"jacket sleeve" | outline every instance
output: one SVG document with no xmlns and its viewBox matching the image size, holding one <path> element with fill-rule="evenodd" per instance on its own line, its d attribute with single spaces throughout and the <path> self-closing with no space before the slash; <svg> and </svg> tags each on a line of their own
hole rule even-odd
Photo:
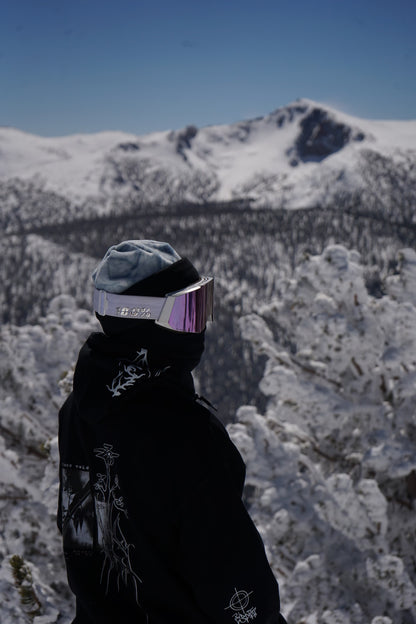
<svg viewBox="0 0 416 624">
<path fill-rule="evenodd" d="M 180 550 L 182 572 L 192 589 L 194 596 L 202 611 L 216 624 L 252 623 L 257 624 L 286 624 L 280 612 L 279 589 L 266 557 L 262 540 L 241 500 L 240 489 L 235 483 L 229 464 L 219 448 L 218 441 L 209 445 L 195 457 L 194 475 L 200 477 L 185 494 L 182 505 L 181 537 Z"/>
</svg>

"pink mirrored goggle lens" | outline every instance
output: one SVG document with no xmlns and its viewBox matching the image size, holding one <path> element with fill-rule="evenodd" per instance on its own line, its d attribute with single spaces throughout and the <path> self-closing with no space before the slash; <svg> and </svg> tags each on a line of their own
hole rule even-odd
<svg viewBox="0 0 416 624">
<path fill-rule="evenodd" d="M 168 299 L 172 297 L 174 299 L 172 308 L 167 320 L 161 324 L 175 331 L 183 332 L 200 333 L 205 329 L 206 322 L 213 319 L 213 286 L 214 282 L 213 278 L 203 278 L 198 286 L 188 292 L 180 292 L 169 295 Z"/>
</svg>

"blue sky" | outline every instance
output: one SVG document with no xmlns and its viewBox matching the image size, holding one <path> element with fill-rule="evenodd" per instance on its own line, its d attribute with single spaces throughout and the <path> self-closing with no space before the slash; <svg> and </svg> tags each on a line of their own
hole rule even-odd
<svg viewBox="0 0 416 624">
<path fill-rule="evenodd" d="M 204 0 L 113 0 L 3 0 L 0 6 L 0 124 L 47 136 L 106 130 L 123 130 L 139 134 L 194 124 L 199 126 L 236 121 L 265 114 L 300 97 L 305 97 L 329 104 L 354 115 L 371 118 L 416 119 L 416 0 L 251 0 Z"/>
</svg>

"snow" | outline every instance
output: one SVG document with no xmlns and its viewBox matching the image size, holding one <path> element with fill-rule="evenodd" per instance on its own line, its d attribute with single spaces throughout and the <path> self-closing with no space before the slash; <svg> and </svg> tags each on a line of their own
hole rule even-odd
<svg viewBox="0 0 416 624">
<path fill-rule="evenodd" d="M 292 624 L 411 624 L 416 621 L 416 575 L 414 510 L 416 503 L 416 433 L 414 413 L 416 394 L 416 251 L 410 247 L 399 250 L 395 272 L 385 276 L 377 299 L 366 289 L 365 273 L 375 268 L 364 266 L 358 252 L 340 245 L 327 246 L 320 255 L 303 255 L 292 273 L 278 242 L 264 245 L 260 234 L 222 251 L 213 271 L 228 314 L 242 315 L 238 325 L 249 346 L 266 360 L 260 385 L 265 408 L 242 404 L 228 430 L 247 462 L 246 502 L 264 539 L 267 553 L 281 587 L 283 612 Z M 33 233 L 19 240 L 17 230 L 68 221 L 83 214 L 85 197 L 92 198 L 90 217 L 147 199 L 166 206 L 172 201 L 202 201 L 253 197 L 256 203 L 291 208 L 314 204 L 328 206 L 345 192 L 365 191 L 360 207 L 382 210 L 392 220 L 414 218 L 411 177 L 395 177 L 395 167 L 402 163 L 412 171 L 416 146 L 416 122 L 373 121 L 354 118 L 309 100 L 300 100 L 263 118 L 222 126 L 162 132 L 142 137 L 116 132 L 45 139 L 8 128 L 0 128 L 0 186 L 5 230 L 14 234 L 3 238 L 13 253 L 5 257 L 34 279 L 5 286 L 27 289 L 27 297 L 19 297 L 19 307 L 30 307 L 35 323 L 19 326 L 4 324 L 0 329 L 0 606 L 2 624 L 25 624 L 29 620 L 11 572 L 11 556 L 20 555 L 27 567 L 27 582 L 42 609 L 34 624 L 69 624 L 74 604 L 67 588 L 60 541 L 55 522 L 58 481 L 57 412 L 71 386 L 75 358 L 84 337 L 98 326 L 90 311 L 79 308 L 95 259 Z M 319 148 L 334 140 L 329 155 L 309 157 L 308 150 L 327 121 L 331 127 Z M 299 138 L 313 115 L 318 119 L 304 145 L 305 154 L 299 154 Z M 341 123 L 349 130 L 349 140 L 337 150 L 335 136 Z M 391 206 L 403 207 L 403 213 L 389 212 L 388 198 L 398 189 Z M 35 192 L 39 189 L 55 189 L 57 197 Z M 52 298 L 44 315 L 39 301 Z M 20 266 L 22 244 L 29 253 Z M 61 294 L 64 285 L 77 299 Z M 275 253 L 273 264 L 261 256 Z M 244 253 L 253 266 L 240 262 Z"/>
<path fill-rule="evenodd" d="M 239 407 L 236 422 L 227 428 L 247 463 L 246 501 L 264 540 L 268 557 L 280 583 L 283 611 L 290 622 L 319 622 L 351 624 L 381 624 L 416 621 L 414 493 L 409 484 L 416 467 L 414 409 L 416 390 L 416 344 L 414 290 L 416 275 L 415 253 L 406 249 L 400 252 L 399 273 L 386 279 L 387 294 L 377 300 L 365 290 L 364 269 L 358 253 L 336 244 L 298 264 L 292 278 L 280 277 L 276 289 L 279 296 L 239 321 L 245 338 L 268 357 L 260 387 L 269 401 L 263 414 L 253 405 Z M 56 412 L 71 387 L 72 367 L 81 341 L 97 324 L 89 312 L 77 308 L 73 300 L 67 295 L 52 299 L 47 315 L 35 325 L 2 327 L 0 334 L 2 387 L 1 391 L 0 476 L 1 483 L 0 512 L 2 516 L 0 586 L 2 622 L 27 622 L 11 573 L 10 557 L 17 553 L 31 570 L 31 586 L 42 607 L 36 624 L 68 623 L 73 612 L 72 601 L 67 592 L 59 537 L 55 524 L 58 454 L 56 432 Z"/>
<path fill-rule="evenodd" d="M 56 526 L 57 493 L 58 487 L 57 411 L 69 389 L 73 363 L 82 341 L 96 327 L 96 320 L 86 311 L 77 309 L 74 301 L 69 296 L 60 296 L 51 301 L 47 317 L 39 319 L 39 324 L 20 327 L 4 324 L 0 330 L 0 373 L 3 381 L 0 392 L 0 515 L 1 519 L 0 546 L 0 606 L 2 624 L 27 624 L 28 618 L 11 574 L 10 557 L 18 554 L 30 568 L 34 594 L 42 605 L 42 614 L 33 620 L 35 624 L 68 624 L 73 610 L 67 586 L 61 551 L 61 543 Z"/>
<path fill-rule="evenodd" d="M 235 198 L 250 198 L 258 204 L 287 205 L 294 207 L 310 206 L 324 199 L 323 192 L 336 181 L 340 189 L 351 189 L 354 181 L 362 178 L 356 157 L 369 149 L 393 158 L 400 153 L 414 152 L 416 148 L 416 121 L 378 121 L 355 118 L 304 98 L 265 117 L 224 126 L 212 126 L 200 129 L 159 132 L 141 136 L 120 132 L 103 132 L 95 134 L 48 138 L 38 137 L 10 128 L 0 128 L 0 181 L 16 177 L 31 179 L 73 201 L 82 201 L 89 197 L 100 197 L 103 202 L 108 194 L 133 191 L 148 201 L 168 203 L 167 195 L 176 189 L 173 197 L 190 201 L 225 201 Z M 328 140 L 332 141 L 341 125 L 352 134 L 346 143 L 329 149 L 329 153 L 320 156 L 320 146 L 316 157 L 300 158 L 296 153 L 298 142 L 310 118 L 314 128 L 308 142 L 320 141 L 320 132 L 328 133 Z M 166 181 L 162 182 L 163 192 L 141 176 L 144 171 Z M 198 179 L 209 180 L 208 196 L 198 194 Z M 318 171 L 324 183 L 315 184 Z"/>
<path fill-rule="evenodd" d="M 12 128 L 0 128 L 0 179 L 19 177 L 24 179 L 39 178 L 48 183 L 48 188 L 58 191 L 66 195 L 72 196 L 75 188 L 77 196 L 83 197 L 97 194 L 99 190 L 100 172 L 103 165 L 103 155 L 118 143 L 136 140 L 136 136 L 118 132 L 103 132 L 90 135 L 74 135 L 66 137 L 48 138 L 35 136 Z"/>
<path fill-rule="evenodd" d="M 229 432 L 246 459 L 248 500 L 281 585 L 283 610 L 290 622 L 339 621 L 349 624 L 388 621 L 397 622 L 416 622 L 416 589 L 414 541 L 414 493 L 408 485 L 416 468 L 416 439 L 414 435 L 414 408 L 416 389 L 416 340 L 413 280 L 415 273 L 414 253 L 410 250 L 400 251 L 401 263 L 399 274 L 387 279 L 386 287 L 393 292 L 379 299 L 370 296 L 366 290 L 358 254 L 338 245 L 327 248 L 320 256 L 311 256 L 298 266 L 292 280 L 283 279 L 278 286 L 279 298 L 263 306 L 259 312 L 242 318 L 240 322 L 243 333 L 257 351 L 268 355 L 261 387 L 269 402 L 263 415 L 253 406 L 240 407 L 236 423 L 229 426 Z"/>
</svg>

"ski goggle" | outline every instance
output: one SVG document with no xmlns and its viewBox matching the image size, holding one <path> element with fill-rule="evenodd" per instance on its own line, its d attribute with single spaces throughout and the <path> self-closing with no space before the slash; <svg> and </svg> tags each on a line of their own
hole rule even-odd
<svg viewBox="0 0 416 624">
<path fill-rule="evenodd" d="M 199 333 L 203 331 L 207 321 L 213 321 L 213 294 L 214 278 L 208 277 L 202 277 L 199 281 L 183 289 L 168 294 L 164 297 L 135 296 L 116 294 L 101 290 L 94 289 L 94 309 L 99 315 L 142 320 L 155 320 L 156 324 L 174 331 L 183 332 Z"/>
</svg>

